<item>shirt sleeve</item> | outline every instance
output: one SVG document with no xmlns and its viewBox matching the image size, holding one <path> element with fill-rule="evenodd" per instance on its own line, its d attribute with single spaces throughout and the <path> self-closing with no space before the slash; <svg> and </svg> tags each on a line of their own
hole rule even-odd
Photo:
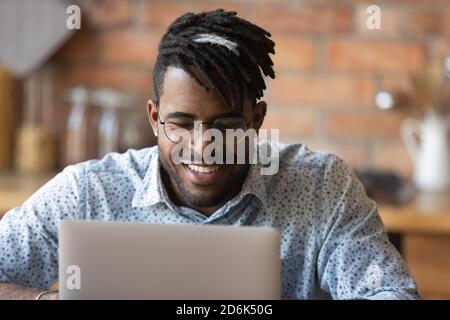
<svg viewBox="0 0 450 320">
<path fill-rule="evenodd" d="M 80 167 L 69 166 L 41 188 L 19 207 L 13 209 L 6 213 L 0 221 L 0 282 L 13 283 L 35 288 L 46 289 L 56 282 L 58 277 L 58 230 L 59 220 L 66 218 L 71 219 L 79 218 L 81 193 L 79 174 Z"/>
<path fill-rule="evenodd" d="M 318 277 L 321 288 L 330 293 L 333 299 L 417 299 L 421 297 L 416 289 L 416 285 L 401 256 L 388 239 L 375 202 L 369 199 L 363 187 L 359 181 L 342 160 L 333 156 L 326 166 L 320 194 L 321 201 L 323 205 L 321 219 L 321 243 L 318 258 Z"/>
</svg>

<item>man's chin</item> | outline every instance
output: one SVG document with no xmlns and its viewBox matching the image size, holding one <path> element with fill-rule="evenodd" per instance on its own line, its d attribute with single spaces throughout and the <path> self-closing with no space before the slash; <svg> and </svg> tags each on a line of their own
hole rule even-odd
<svg viewBox="0 0 450 320">
<path fill-rule="evenodd" d="M 217 207 L 224 203 L 226 198 L 225 192 L 217 193 L 209 193 L 205 194 L 196 190 L 195 192 L 188 191 L 182 195 L 185 202 L 191 206 L 199 208 L 206 208 Z"/>
<path fill-rule="evenodd" d="M 197 174 L 192 174 L 185 168 L 181 168 L 184 172 L 179 175 L 180 179 L 177 187 L 185 201 L 196 207 L 210 207 L 218 205 L 226 200 L 228 192 L 225 182 L 226 176 L 219 177 L 219 176 L 213 178 L 208 176 L 204 177 Z"/>
<path fill-rule="evenodd" d="M 208 208 L 217 207 L 224 203 L 237 192 L 241 189 L 236 187 L 243 182 L 246 172 L 246 167 L 233 165 L 225 165 L 215 170 L 211 170 L 204 172 L 192 172 L 196 169 L 206 171 L 202 168 L 198 168 L 192 167 L 192 171 L 187 165 L 175 165 L 172 163 L 164 161 L 165 159 L 160 158 L 162 167 L 171 181 L 176 193 L 185 205 L 200 208 Z"/>
</svg>

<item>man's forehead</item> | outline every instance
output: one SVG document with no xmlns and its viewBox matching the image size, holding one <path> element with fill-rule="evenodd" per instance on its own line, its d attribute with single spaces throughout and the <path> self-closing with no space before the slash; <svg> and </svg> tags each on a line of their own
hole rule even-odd
<svg viewBox="0 0 450 320">
<path fill-rule="evenodd" d="M 226 104 L 217 91 L 209 86 L 207 82 L 206 85 L 212 89 L 206 90 L 199 84 L 183 69 L 175 67 L 168 67 L 164 80 L 163 94 L 160 98 L 160 103 L 161 111 L 165 113 L 177 111 L 188 112 L 194 114 L 200 114 L 209 116 L 213 116 L 218 113 L 222 113 L 236 110 Z M 199 75 L 199 81 L 206 82 L 205 78 Z"/>
<path fill-rule="evenodd" d="M 219 94 L 214 90 L 206 90 L 199 84 L 184 70 L 180 68 L 173 67 L 169 67 L 165 74 L 163 85 L 163 93 L 161 100 L 165 98 L 168 100 L 179 100 L 183 101 L 188 100 L 194 100 L 202 101 L 206 99 L 211 100 L 219 100 Z M 203 82 L 205 79 L 199 79 Z"/>
</svg>

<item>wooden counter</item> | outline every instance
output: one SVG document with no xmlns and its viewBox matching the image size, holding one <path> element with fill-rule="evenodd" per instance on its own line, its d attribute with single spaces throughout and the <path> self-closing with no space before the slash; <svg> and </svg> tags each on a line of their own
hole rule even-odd
<svg viewBox="0 0 450 320">
<path fill-rule="evenodd" d="M 379 211 L 386 228 L 389 232 L 402 233 L 412 233 L 450 235 L 450 194 L 443 193 L 441 194 L 421 194 L 417 195 L 413 202 L 405 206 L 391 206 L 379 205 Z"/>
<path fill-rule="evenodd" d="M 0 218 L 8 211 L 13 208 L 19 206 L 37 190 L 54 176 L 54 173 L 45 174 L 41 175 L 23 176 L 11 173 L 0 173 Z"/>
<path fill-rule="evenodd" d="M 403 256 L 418 285 L 419 290 L 426 299 L 450 299 L 450 194 L 418 194 L 413 202 L 405 206 L 399 207 L 381 205 L 379 212 L 388 232 L 400 235 L 401 242 L 400 249 Z"/>
</svg>

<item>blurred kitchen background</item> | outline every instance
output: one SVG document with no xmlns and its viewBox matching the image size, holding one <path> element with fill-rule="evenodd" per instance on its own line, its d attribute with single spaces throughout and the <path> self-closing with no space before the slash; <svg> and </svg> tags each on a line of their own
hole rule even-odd
<svg viewBox="0 0 450 320">
<path fill-rule="evenodd" d="M 379 1 L 349 0 L 234 0 L 230 1 L 136 0 L 41 0 L 1 0 L 0 5 L 0 215 L 21 202 L 66 165 L 89 159 L 102 157 L 105 153 L 149 146 L 156 142 L 147 122 L 146 101 L 152 96 L 151 75 L 159 41 L 168 25 L 178 16 L 189 11 L 197 12 L 221 7 L 230 10 L 270 31 L 276 44 L 274 58 L 277 79 L 269 80 L 266 98 L 269 104 L 265 128 L 279 128 L 282 142 L 302 142 L 312 148 L 333 152 L 346 160 L 359 176 L 369 195 L 379 202 L 381 215 L 392 240 L 404 256 L 418 281 L 420 290 L 426 298 L 450 299 L 450 57 L 450 0 L 401 0 Z M 73 4 L 81 7 L 81 30 L 69 30 L 66 26 L 68 6 Z M 381 29 L 369 30 L 367 22 L 373 12 L 368 6 L 377 4 L 381 10 Z"/>
</svg>

